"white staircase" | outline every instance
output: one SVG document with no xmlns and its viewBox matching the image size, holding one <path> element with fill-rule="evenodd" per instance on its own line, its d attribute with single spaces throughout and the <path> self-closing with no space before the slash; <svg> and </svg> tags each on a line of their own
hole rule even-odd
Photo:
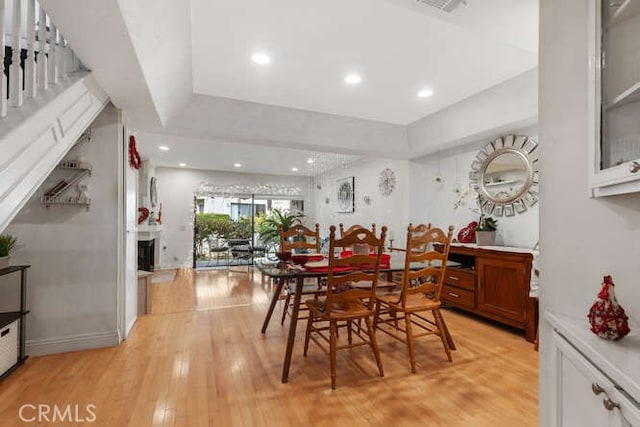
<svg viewBox="0 0 640 427">
<path fill-rule="evenodd" d="M 36 3 L 32 0 L 10 0 L 13 27 L 10 35 L 5 36 L 4 22 L 5 0 L 0 0 L 0 60 L 4 55 L 4 40 L 11 39 L 12 63 L 9 69 L 9 103 L 5 91 L 0 92 L 0 234 L 109 101 L 109 97 L 88 71 L 80 69 L 77 59 L 53 25 L 49 23 L 49 35 L 44 31 L 45 27 L 40 26 L 40 40 L 47 40 L 46 43 L 35 42 L 36 15 L 40 17 L 40 22 L 46 21 L 44 10 L 36 11 Z M 26 47 L 27 53 L 24 69 L 20 66 L 20 55 L 15 53 Z M 27 7 L 26 31 L 22 31 L 24 21 L 21 11 L 25 2 Z M 38 49 L 38 66 L 33 62 Z M 23 74 L 27 83 L 23 89 Z M 0 78 L 3 87 L 6 80 Z"/>
</svg>

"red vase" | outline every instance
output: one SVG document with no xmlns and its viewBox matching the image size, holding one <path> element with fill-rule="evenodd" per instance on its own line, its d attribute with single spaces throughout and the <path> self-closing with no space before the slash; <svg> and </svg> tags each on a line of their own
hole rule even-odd
<svg viewBox="0 0 640 427">
<path fill-rule="evenodd" d="M 628 324 L 628 317 L 617 301 L 614 291 L 614 285 L 611 276 L 604 276 L 602 288 L 590 310 L 588 316 L 591 326 L 591 331 L 602 338 L 612 340 L 618 340 L 627 335 L 630 331 Z"/>
</svg>

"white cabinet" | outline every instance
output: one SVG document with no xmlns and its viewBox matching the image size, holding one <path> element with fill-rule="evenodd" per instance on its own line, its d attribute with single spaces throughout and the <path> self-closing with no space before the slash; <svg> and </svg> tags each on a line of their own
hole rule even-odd
<svg viewBox="0 0 640 427">
<path fill-rule="evenodd" d="M 589 115 L 590 170 L 591 174 L 590 185 L 593 196 L 602 196 L 640 191 L 640 99 L 640 0 L 598 0 L 590 2 L 589 37 Z"/>
<path fill-rule="evenodd" d="M 606 352 L 607 346 L 620 347 L 619 343 L 603 341 L 600 344 L 584 333 L 590 334 L 587 321 L 569 321 L 546 313 L 545 318 L 553 325 L 551 352 L 554 361 L 550 377 L 554 379 L 552 402 L 552 414 L 553 426 L 572 427 L 576 426 L 587 427 L 591 426 L 598 427 L 640 426 L 640 409 L 634 398 L 625 391 L 622 384 L 618 383 L 615 377 L 621 375 L 635 382 L 639 378 L 630 378 L 625 366 L 613 367 L 614 371 L 608 371 L 613 368 L 605 363 L 596 365 L 595 361 L 604 358 L 613 362 L 616 360 L 615 352 L 611 355 L 600 353 L 603 348 Z M 627 363 L 635 363 L 633 359 Z M 594 334 L 593 338 L 600 340 Z"/>
</svg>

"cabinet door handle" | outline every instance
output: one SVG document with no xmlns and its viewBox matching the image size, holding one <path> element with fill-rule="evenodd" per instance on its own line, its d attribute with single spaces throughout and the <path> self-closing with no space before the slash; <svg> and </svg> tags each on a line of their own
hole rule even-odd
<svg viewBox="0 0 640 427">
<path fill-rule="evenodd" d="M 459 279 L 458 277 L 454 276 L 449 276 L 450 281 L 451 280 L 458 281 Z"/>
<path fill-rule="evenodd" d="M 592 383 L 592 390 L 595 395 L 598 395 L 604 392 L 605 391 L 597 382 L 593 382 L 595 383 Z"/>
<path fill-rule="evenodd" d="M 612 401 L 609 397 L 605 397 L 603 400 L 603 405 L 608 411 L 612 411 L 613 409 L 618 408 L 620 407 L 619 403 Z"/>
<path fill-rule="evenodd" d="M 637 173 L 639 170 L 640 172 L 640 163 L 636 161 L 634 161 L 629 165 L 629 169 L 630 173 Z"/>
<path fill-rule="evenodd" d="M 455 298 L 459 298 L 461 296 L 458 294 L 454 294 L 456 293 L 449 292 L 448 295 Z"/>
</svg>

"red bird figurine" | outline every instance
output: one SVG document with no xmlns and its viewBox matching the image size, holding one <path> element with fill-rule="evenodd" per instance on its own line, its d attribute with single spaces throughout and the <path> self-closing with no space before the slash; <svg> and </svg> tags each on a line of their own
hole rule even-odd
<svg viewBox="0 0 640 427">
<path fill-rule="evenodd" d="M 591 326 L 591 331 L 602 338 L 612 340 L 617 340 L 621 339 L 630 332 L 628 324 L 628 317 L 617 301 L 614 291 L 614 284 L 610 275 L 604 276 L 602 288 L 595 302 L 590 309 L 588 316 Z"/>
</svg>

